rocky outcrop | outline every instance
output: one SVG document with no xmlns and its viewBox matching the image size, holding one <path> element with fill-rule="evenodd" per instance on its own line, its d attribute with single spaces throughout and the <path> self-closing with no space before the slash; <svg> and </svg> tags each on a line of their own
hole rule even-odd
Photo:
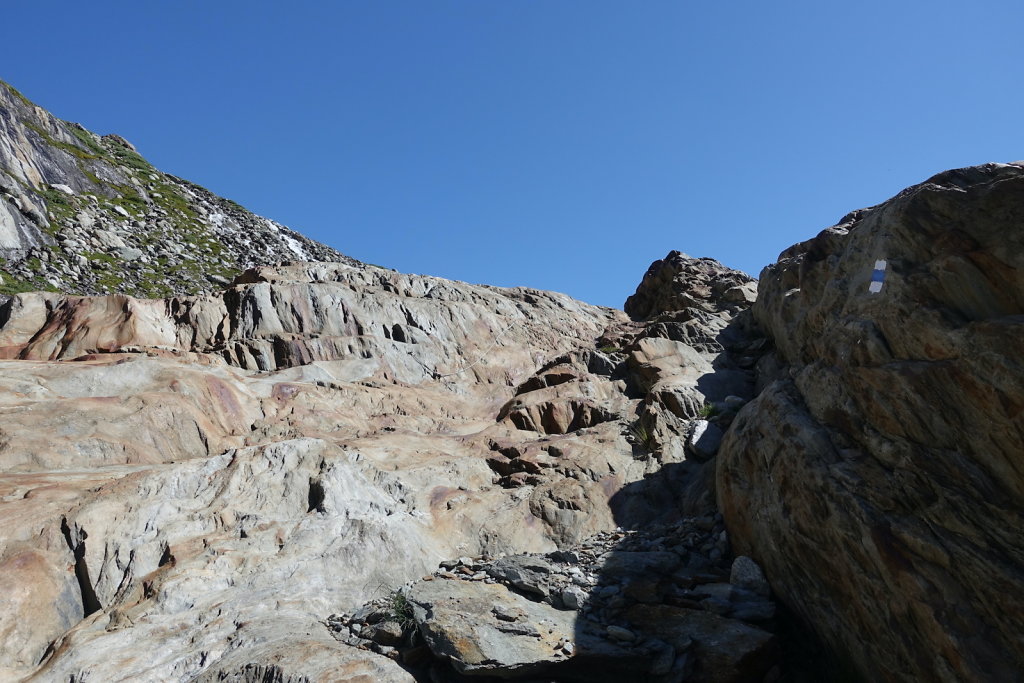
<svg viewBox="0 0 1024 683">
<path fill-rule="evenodd" d="M 686 447 L 697 418 L 662 399 L 661 387 L 687 397 L 678 404 L 718 407 L 710 420 L 724 427 L 742 400 L 671 366 L 670 358 L 699 364 L 702 372 L 743 371 L 722 337 L 730 311 L 674 312 L 642 322 L 553 293 L 477 286 L 352 264 L 305 263 L 250 270 L 222 293 L 160 300 L 39 293 L 16 294 L 0 310 L 0 385 L 0 562 L 6 606 L 0 614 L 5 677 L 43 680 L 119 676 L 143 680 L 331 679 L 408 680 L 409 674 L 381 654 L 338 639 L 328 615 L 346 613 L 432 571 L 445 558 L 548 553 L 577 546 L 593 535 L 713 514 L 709 464 Z M 690 587 L 663 582 L 651 589 L 689 602 L 666 607 L 701 611 Z M 605 584 L 596 565 L 595 581 L 558 600 L 600 605 L 588 592 Z M 529 585 L 526 572 L 494 563 L 495 580 Z M 378 649 L 397 641 L 393 626 L 367 626 Z M 731 603 L 694 620 L 733 620 Z M 697 545 L 727 563 L 717 538 Z M 662 335 L 675 335 L 671 349 L 652 352 Z M 565 612 L 574 640 L 580 611 Z M 641 650 L 618 647 L 616 656 L 635 659 Z M 607 585 L 623 581 L 611 559 Z M 647 618 L 621 616 L 621 629 Z M 139 654 L 140 641 L 161 654 Z M 682 568 L 692 546 L 680 546 Z M 680 641 L 673 662 L 688 651 Z"/>
<path fill-rule="evenodd" d="M 635 320 L 648 320 L 666 312 L 685 311 L 698 311 L 715 314 L 725 311 L 734 314 L 750 305 L 756 299 L 756 280 L 742 272 L 730 269 L 711 258 L 692 258 L 678 251 L 672 251 L 663 259 L 656 261 L 649 267 L 635 293 L 627 298 L 623 310 Z"/>
<path fill-rule="evenodd" d="M 122 293 L 145 298 L 213 291 L 247 267 L 290 261 L 354 261 L 275 222 L 254 215 L 242 207 L 182 179 L 160 172 L 145 160 L 130 143 L 116 135 L 99 136 L 74 123 L 62 121 L 32 103 L 7 84 L 0 82 L 0 259 L 0 294 L 34 290 L 51 290 L 79 294 Z"/>
<path fill-rule="evenodd" d="M 1024 583 L 1024 542 L 1020 533 L 1024 496 L 1024 433 L 1021 429 L 1024 383 L 1024 164 L 994 164 L 942 173 L 876 207 L 853 213 L 811 240 L 788 249 L 762 273 L 754 314 L 776 348 L 759 362 L 761 394 L 740 412 L 721 447 L 717 477 L 718 499 L 735 547 L 763 564 L 774 592 L 870 680 L 1015 680 L 1024 665 L 1024 607 L 1018 587 Z"/>
</svg>

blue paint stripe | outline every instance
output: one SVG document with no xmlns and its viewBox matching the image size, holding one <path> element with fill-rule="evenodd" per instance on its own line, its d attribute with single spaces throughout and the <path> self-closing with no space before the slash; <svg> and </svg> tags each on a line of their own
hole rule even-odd
<svg viewBox="0 0 1024 683">
<path fill-rule="evenodd" d="M 873 271 L 871 279 L 872 282 L 877 282 L 881 283 L 884 282 L 885 272 L 884 270 L 877 269 Z"/>
</svg>

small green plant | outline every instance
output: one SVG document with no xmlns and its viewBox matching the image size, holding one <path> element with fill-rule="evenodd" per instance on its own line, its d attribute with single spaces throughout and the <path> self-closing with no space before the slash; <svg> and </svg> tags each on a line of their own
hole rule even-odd
<svg viewBox="0 0 1024 683">
<path fill-rule="evenodd" d="M 636 444 L 641 446 L 649 451 L 653 450 L 656 444 L 652 433 L 640 420 L 628 426 L 627 430 L 629 435 Z"/>
<path fill-rule="evenodd" d="M 607 344 L 598 348 L 599 351 L 606 354 L 619 352 L 620 350 L 616 345 L 612 344 Z"/>
<path fill-rule="evenodd" d="M 717 414 L 717 409 L 714 404 L 710 403 L 706 403 L 698 410 L 698 416 L 704 419 L 707 419 Z"/>
<path fill-rule="evenodd" d="M 395 591 L 390 595 L 388 605 L 389 619 L 396 622 L 405 630 L 413 627 L 415 623 L 412 605 L 402 591 Z"/>
</svg>

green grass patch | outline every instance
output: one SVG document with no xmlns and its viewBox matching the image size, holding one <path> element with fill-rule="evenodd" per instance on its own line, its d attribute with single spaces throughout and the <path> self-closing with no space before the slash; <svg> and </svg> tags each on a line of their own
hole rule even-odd
<svg viewBox="0 0 1024 683">
<path fill-rule="evenodd" d="M 4 270 L 0 270 L 0 278 L 2 278 L 2 282 L 0 282 L 0 294 L 11 295 L 31 291 L 37 291 L 39 288 L 29 280 L 24 280 L 17 277 Z"/>
<path fill-rule="evenodd" d="M 21 121 L 25 126 L 36 133 L 52 146 L 62 150 L 81 160 L 87 160 L 98 159 L 102 157 L 102 149 L 94 153 L 70 143 L 58 140 L 54 138 L 46 131 L 40 127 L 28 121 Z"/>
<path fill-rule="evenodd" d="M 49 227 L 45 231 L 52 236 L 56 235 L 64 224 L 70 223 L 75 218 L 79 204 L 77 198 L 55 189 L 49 188 L 35 190 L 33 191 L 45 201 L 47 210 L 52 216 Z"/>
<path fill-rule="evenodd" d="M 105 156 L 105 151 L 102 147 L 96 140 L 92 134 L 74 124 L 69 124 L 69 128 L 72 134 L 81 142 L 84 147 L 97 157 Z"/>
<path fill-rule="evenodd" d="M 117 142 L 107 141 L 106 148 L 108 155 L 119 165 L 133 169 L 140 172 L 152 173 L 157 170 L 138 153 Z"/>
</svg>

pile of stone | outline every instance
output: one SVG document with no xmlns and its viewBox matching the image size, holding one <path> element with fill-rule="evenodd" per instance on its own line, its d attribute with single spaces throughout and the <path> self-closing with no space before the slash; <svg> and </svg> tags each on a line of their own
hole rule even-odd
<svg viewBox="0 0 1024 683">
<path fill-rule="evenodd" d="M 688 518 L 674 525 L 600 533 L 577 545 L 543 555 L 523 554 L 497 558 L 463 557 L 442 562 L 437 571 L 349 614 L 332 615 L 326 622 L 340 641 L 397 659 L 409 667 L 420 680 L 457 681 L 484 676 L 517 679 L 541 676 L 546 680 L 587 681 L 620 681 L 639 674 L 650 681 L 715 680 L 773 680 L 779 676 L 774 603 L 764 576 L 754 560 L 742 556 L 730 561 L 728 539 L 719 517 Z"/>
</svg>

